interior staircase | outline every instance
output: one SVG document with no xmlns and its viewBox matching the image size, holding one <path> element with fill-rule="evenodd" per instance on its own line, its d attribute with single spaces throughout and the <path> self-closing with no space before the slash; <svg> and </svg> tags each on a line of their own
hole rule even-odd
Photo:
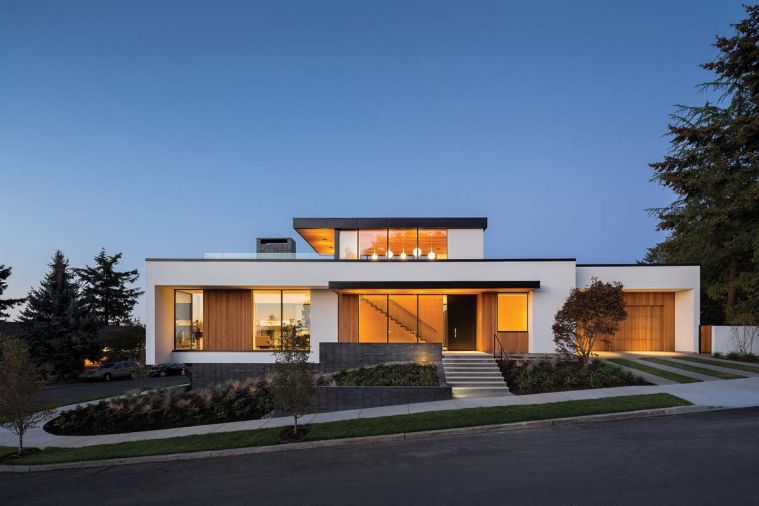
<svg viewBox="0 0 759 506">
<path fill-rule="evenodd" d="M 454 398 L 477 397 L 508 395 L 512 395 L 493 356 L 485 353 L 469 352 L 444 352 L 443 359 L 443 365 L 446 382 L 451 386 Z"/>
</svg>

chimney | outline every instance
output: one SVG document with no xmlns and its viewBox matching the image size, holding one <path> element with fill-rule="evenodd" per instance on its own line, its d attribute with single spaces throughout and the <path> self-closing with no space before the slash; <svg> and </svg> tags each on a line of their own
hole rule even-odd
<svg viewBox="0 0 759 506">
<path fill-rule="evenodd" d="M 264 238 L 260 237 L 256 239 L 256 253 L 296 253 L 296 244 L 294 239 L 289 237 L 280 237 L 276 238 L 268 237 Z"/>
</svg>

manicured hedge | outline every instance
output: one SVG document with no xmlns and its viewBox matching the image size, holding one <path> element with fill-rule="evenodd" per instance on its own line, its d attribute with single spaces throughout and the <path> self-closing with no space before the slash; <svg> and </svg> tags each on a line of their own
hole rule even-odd
<svg viewBox="0 0 759 506">
<path fill-rule="evenodd" d="M 161 429 L 262 418 L 273 409 L 271 386 L 269 382 L 258 380 L 232 381 L 215 387 L 178 393 L 174 391 L 159 391 L 125 397 L 80 407 L 65 412 L 45 425 L 45 430 L 57 435 L 96 435 Z"/>
<path fill-rule="evenodd" d="M 539 360 L 519 365 L 512 361 L 507 361 L 502 364 L 502 371 L 506 378 L 511 392 L 517 395 L 580 389 L 588 389 L 647 384 L 643 379 L 616 366 L 599 360 L 593 362 L 586 368 L 581 362 L 569 360 Z"/>
<path fill-rule="evenodd" d="M 346 370 L 331 374 L 318 377 L 317 384 L 321 386 L 438 386 L 439 382 L 438 377 L 437 367 L 433 365 L 426 365 L 414 363 L 404 363 L 400 364 L 385 364 L 369 367 Z"/>
</svg>

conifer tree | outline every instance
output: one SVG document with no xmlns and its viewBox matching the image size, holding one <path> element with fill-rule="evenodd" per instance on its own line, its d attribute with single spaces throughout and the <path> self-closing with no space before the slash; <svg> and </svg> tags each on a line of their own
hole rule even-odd
<svg viewBox="0 0 759 506">
<path fill-rule="evenodd" d="M 137 298 L 145 292 L 128 286 L 136 281 L 139 275 L 137 270 L 119 271 L 115 269 L 123 254 L 108 255 L 103 247 L 95 259 L 95 265 L 74 270 L 81 283 L 82 303 L 84 310 L 94 317 L 100 325 L 119 325 L 131 321 L 132 311 L 137 302 Z"/>
<path fill-rule="evenodd" d="M 50 269 L 38 287 L 31 290 L 27 298 L 27 304 L 21 315 L 21 320 L 33 359 L 39 365 L 51 366 L 59 377 L 65 377 L 82 369 L 84 358 L 94 359 L 99 357 L 95 322 L 82 307 L 79 288 L 68 261 L 59 249 L 54 255 L 49 265 Z"/>
<path fill-rule="evenodd" d="M 10 315 L 7 311 L 17 305 L 21 304 L 26 299 L 20 298 L 15 299 L 0 299 L 0 321 L 4 321 Z M 10 266 L 6 267 L 4 264 L 0 264 L 0 294 L 1 296 L 8 287 L 7 280 L 10 277 L 12 268 Z"/>
<path fill-rule="evenodd" d="M 718 36 L 714 45 L 718 51 L 717 58 L 701 67 L 714 73 L 714 79 L 702 85 L 703 90 L 716 92 L 719 100 L 699 106 L 679 106 L 669 127 L 671 139 L 670 153 L 661 161 L 650 165 L 654 172 L 653 179 L 676 193 L 676 200 L 669 206 L 651 211 L 659 220 L 657 229 L 669 232 L 668 238 L 648 251 L 643 262 L 696 263 L 701 264 L 702 280 L 702 323 L 759 323 L 759 6 L 744 6 L 749 17 L 734 25 L 735 33 L 729 37 Z"/>
</svg>

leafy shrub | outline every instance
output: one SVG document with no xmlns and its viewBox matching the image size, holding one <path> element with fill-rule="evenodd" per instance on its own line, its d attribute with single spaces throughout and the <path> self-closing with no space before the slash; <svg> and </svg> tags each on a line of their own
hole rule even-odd
<svg viewBox="0 0 759 506">
<path fill-rule="evenodd" d="M 262 418 L 273 409 L 270 382 L 259 380 L 242 381 L 231 381 L 215 387 L 188 391 L 179 393 L 171 390 L 150 392 L 142 395 L 138 394 L 79 407 L 65 412 L 45 425 L 45 430 L 54 434 L 65 435 L 93 435 L 152 430 Z"/>
<path fill-rule="evenodd" d="M 363 367 L 356 369 L 345 370 L 335 373 L 318 377 L 317 384 L 321 386 L 439 386 L 437 366 L 412 363 L 400 363 L 398 364 L 385 364 L 369 367 Z"/>
<path fill-rule="evenodd" d="M 586 368 L 580 362 L 563 360 L 538 360 L 519 365 L 514 362 L 503 362 L 502 368 L 511 392 L 519 395 L 536 393 L 580 389 L 588 389 L 647 384 L 644 380 L 612 364 L 602 361 L 594 361 Z"/>
<path fill-rule="evenodd" d="M 751 353 L 744 353 L 733 351 L 725 354 L 724 358 L 728 360 L 738 361 L 745 362 L 750 362 L 754 363 L 759 362 L 759 355 Z M 715 357 L 718 354 L 714 354 Z"/>
</svg>

